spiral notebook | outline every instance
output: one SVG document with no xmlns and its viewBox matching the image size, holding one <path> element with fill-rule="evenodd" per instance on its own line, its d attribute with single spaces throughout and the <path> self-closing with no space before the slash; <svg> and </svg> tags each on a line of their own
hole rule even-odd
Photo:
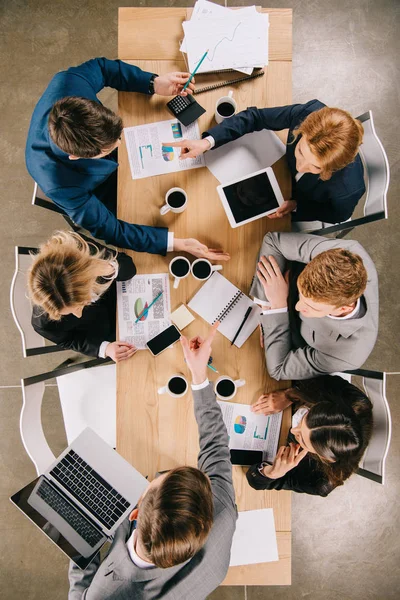
<svg viewBox="0 0 400 600">
<path fill-rule="evenodd" d="M 217 320 L 221 323 L 218 331 L 231 341 L 234 337 L 242 322 L 248 308 L 252 307 L 253 309 L 245 324 L 236 340 L 234 345 L 240 348 L 253 332 L 256 328 L 259 322 L 259 309 L 255 303 L 250 300 L 244 293 L 219 273 L 215 272 L 203 285 L 188 304 L 188 307 L 209 323 L 214 324 Z"/>
</svg>

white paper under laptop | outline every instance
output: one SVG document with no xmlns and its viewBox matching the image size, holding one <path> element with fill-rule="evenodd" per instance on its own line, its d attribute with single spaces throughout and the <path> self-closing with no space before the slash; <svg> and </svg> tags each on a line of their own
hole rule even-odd
<svg viewBox="0 0 400 600">
<path fill-rule="evenodd" d="M 230 567 L 234 566 L 254 564 L 277 561 L 279 560 L 273 512 L 272 508 L 239 512 L 232 544 L 231 552 Z"/>
<path fill-rule="evenodd" d="M 250 300 L 242 291 L 216 271 L 203 285 L 188 304 L 188 307 L 195 312 L 210 324 L 220 321 L 219 332 L 232 341 L 242 322 L 248 308 L 251 307 L 252 311 L 235 342 L 235 345 L 240 348 L 257 327 L 259 322 L 259 309 L 255 303 Z"/>
<path fill-rule="evenodd" d="M 86 428 L 46 471 L 35 481 L 16 494 L 11 499 L 43 532 L 81 568 L 86 568 L 99 550 L 113 535 L 119 526 L 132 510 L 148 485 L 148 481 L 94 432 L 90 428 Z"/>
</svg>

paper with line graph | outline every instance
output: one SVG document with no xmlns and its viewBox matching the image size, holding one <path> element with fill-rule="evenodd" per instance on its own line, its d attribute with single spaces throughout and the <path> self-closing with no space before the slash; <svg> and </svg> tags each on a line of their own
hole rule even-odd
<svg viewBox="0 0 400 600">
<path fill-rule="evenodd" d="M 208 54 L 199 69 L 198 73 L 229 68 L 244 67 L 250 67 L 268 64 L 268 31 L 269 23 L 268 14 L 255 13 L 249 15 L 235 16 L 235 11 L 231 11 L 231 15 L 209 19 L 187 21 L 183 23 L 188 58 L 189 70 L 193 71 L 205 51 L 209 49 Z"/>
<path fill-rule="evenodd" d="M 160 274 L 145 274 L 137 275 L 130 280 L 117 282 L 117 295 L 119 340 L 132 343 L 139 349 L 146 349 L 146 342 L 171 325 L 170 315 L 171 311 L 169 273 Z M 162 295 L 150 308 L 146 314 L 145 310 L 162 290 Z M 142 315 L 137 324 L 134 322 Z"/>
</svg>

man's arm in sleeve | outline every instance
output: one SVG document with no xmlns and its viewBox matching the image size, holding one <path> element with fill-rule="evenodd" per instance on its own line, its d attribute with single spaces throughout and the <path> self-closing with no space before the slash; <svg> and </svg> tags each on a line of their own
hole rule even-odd
<svg viewBox="0 0 400 600">
<path fill-rule="evenodd" d="M 261 315 L 260 320 L 264 334 L 264 345 L 267 369 L 270 376 L 276 380 L 307 379 L 324 374 L 354 369 L 357 365 L 347 362 L 340 357 L 340 345 L 338 345 L 338 356 L 329 355 L 309 346 L 293 350 L 288 311 L 270 314 L 266 313 Z"/>
<path fill-rule="evenodd" d="M 265 129 L 269 130 L 278 131 L 285 129 L 292 129 L 300 123 L 309 113 L 318 108 L 325 106 L 317 100 L 313 100 L 305 104 L 298 104 L 279 107 L 259 109 L 255 107 L 251 107 L 224 121 L 220 124 L 208 130 L 202 134 L 203 138 L 210 135 L 215 141 L 215 147 L 218 147 L 226 143 L 234 140 L 248 133 Z"/>
<path fill-rule="evenodd" d="M 145 252 L 165 255 L 167 251 L 168 237 L 168 229 L 148 226 L 131 224 L 116 218 L 94 194 L 87 194 L 81 195 L 82 190 L 78 188 L 59 188 L 50 190 L 47 194 L 59 207 L 63 209 L 74 222 L 90 232 L 93 236 L 117 247 L 130 249 L 139 252 Z"/>
<path fill-rule="evenodd" d="M 119 60 L 111 60 L 103 57 L 92 59 L 76 67 L 71 67 L 66 73 L 76 75 L 86 80 L 93 89 L 96 94 L 105 87 L 110 87 L 120 91 L 134 92 L 138 92 L 146 94 L 150 94 L 149 85 L 153 73 L 143 71 L 138 67 Z"/>
<path fill-rule="evenodd" d="M 198 458 L 198 468 L 205 472 L 209 477 L 214 488 L 215 485 L 222 494 L 217 497 L 236 515 L 235 495 L 232 478 L 232 467 L 230 459 L 230 453 L 228 445 L 229 439 L 220 408 L 216 400 L 216 396 L 211 383 L 200 389 L 193 389 L 194 411 L 199 430 L 199 438 L 200 450 Z"/>
<path fill-rule="evenodd" d="M 68 573 L 70 587 L 68 595 L 68 600 L 83 600 L 86 596 L 86 592 L 90 585 L 95 575 L 100 564 L 100 554 L 99 552 L 90 565 L 84 570 L 82 570 L 75 565 L 71 560 Z"/>
</svg>

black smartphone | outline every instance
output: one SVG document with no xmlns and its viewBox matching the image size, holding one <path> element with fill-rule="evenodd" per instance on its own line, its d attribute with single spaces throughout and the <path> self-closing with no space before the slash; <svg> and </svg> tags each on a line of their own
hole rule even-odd
<svg viewBox="0 0 400 600">
<path fill-rule="evenodd" d="M 175 325 L 172 325 L 166 329 L 156 336 L 148 341 L 146 345 L 152 354 L 156 356 L 162 352 L 177 341 L 178 341 L 181 336 L 180 332 Z"/>
<path fill-rule="evenodd" d="M 230 460 L 233 465 L 250 466 L 257 463 L 261 463 L 263 459 L 263 452 L 256 450 L 248 450 L 230 449 Z"/>
</svg>

